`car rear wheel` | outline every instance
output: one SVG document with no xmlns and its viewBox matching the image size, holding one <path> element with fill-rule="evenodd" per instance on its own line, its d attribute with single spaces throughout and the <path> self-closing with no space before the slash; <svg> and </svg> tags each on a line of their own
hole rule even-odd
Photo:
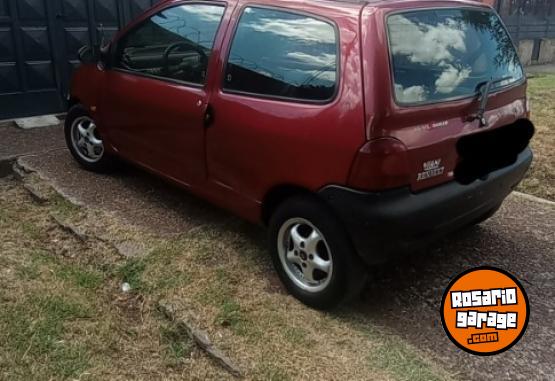
<svg viewBox="0 0 555 381">
<path fill-rule="evenodd" d="M 330 309 L 358 295 L 366 280 L 365 268 L 356 254 L 344 229 L 327 206 L 312 196 L 299 196 L 287 200 L 279 206 L 270 221 L 269 236 L 273 263 L 280 278 L 290 293 L 302 302 L 312 307 L 320 309 Z"/>
<path fill-rule="evenodd" d="M 105 172 L 113 167 L 113 158 L 106 152 L 104 143 L 99 133 L 95 122 L 82 105 L 76 105 L 71 108 L 68 113 L 65 122 L 65 133 L 66 143 L 73 156 L 80 165 L 88 170 L 96 172 Z"/>
</svg>

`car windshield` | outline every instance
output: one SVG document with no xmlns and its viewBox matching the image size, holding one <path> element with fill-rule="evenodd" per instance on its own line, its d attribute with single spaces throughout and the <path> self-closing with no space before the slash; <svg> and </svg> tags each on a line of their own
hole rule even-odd
<svg viewBox="0 0 555 381">
<path fill-rule="evenodd" d="M 513 44 L 506 30 L 494 11 L 478 9 L 434 9 L 404 12 L 391 15 L 387 20 L 396 101 L 401 104 L 412 104 L 429 103 L 472 96 L 478 91 L 480 86 L 490 80 L 498 81 L 492 86 L 492 90 L 517 82 L 523 77 L 523 71 Z"/>
</svg>

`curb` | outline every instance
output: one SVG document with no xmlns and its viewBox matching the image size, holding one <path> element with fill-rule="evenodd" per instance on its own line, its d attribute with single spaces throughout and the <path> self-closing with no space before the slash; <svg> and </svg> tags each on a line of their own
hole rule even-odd
<svg viewBox="0 0 555 381">
<path fill-rule="evenodd" d="M 13 166 L 17 164 L 19 159 L 32 156 L 36 156 L 62 150 L 67 149 L 64 145 L 59 147 L 55 147 L 44 151 L 23 153 L 10 156 L 0 157 L 0 178 L 7 177 L 15 172 Z"/>
<path fill-rule="evenodd" d="M 517 191 L 513 191 L 515 192 L 511 193 L 521 198 L 547 205 L 554 206 L 555 206 L 555 202 L 547 199 L 542 198 L 528 194 Z"/>
</svg>

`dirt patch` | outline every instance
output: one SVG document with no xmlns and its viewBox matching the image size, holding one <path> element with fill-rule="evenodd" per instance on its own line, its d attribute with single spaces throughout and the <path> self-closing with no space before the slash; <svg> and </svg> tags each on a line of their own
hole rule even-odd
<svg viewBox="0 0 555 381">
<path fill-rule="evenodd" d="M 117 308 L 119 312 L 126 320 L 134 322 L 136 324 L 143 321 L 143 316 L 145 309 L 145 299 L 143 295 L 134 293 L 126 292 L 122 292 L 121 294 L 115 293 L 111 295 L 113 305 Z"/>
</svg>

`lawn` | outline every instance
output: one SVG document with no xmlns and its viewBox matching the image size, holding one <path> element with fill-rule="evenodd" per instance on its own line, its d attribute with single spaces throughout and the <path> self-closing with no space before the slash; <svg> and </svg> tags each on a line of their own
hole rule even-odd
<svg viewBox="0 0 555 381">
<path fill-rule="evenodd" d="M 285 294 L 272 277 L 273 271 L 264 253 L 264 242 L 250 226 L 248 233 L 235 226 L 205 226 L 167 240 L 123 222 L 109 214 L 74 206 L 36 179 L 28 183 L 46 195 L 47 201 L 39 202 L 31 197 L 21 183 L 12 179 L 0 179 L 0 367 L 0 380 L 116 380 L 120 379 L 217 380 L 233 379 L 232 375 L 196 346 L 178 326 L 164 317 L 157 308 L 161 300 L 174 306 L 197 328 L 206 331 L 216 347 L 232 359 L 247 380 L 325 379 L 378 380 L 448 380 L 452 377 L 424 353 L 389 330 L 351 312 L 328 314 L 309 309 Z M 146 254 L 126 259 L 113 243 L 123 239 L 141 244 Z M 122 290 L 124 281 L 130 285 L 129 293 Z"/>
<path fill-rule="evenodd" d="M 529 79 L 528 93 L 531 101 L 531 118 L 536 127 L 536 134 L 532 142 L 532 147 L 535 157 L 530 171 L 519 187 L 520 191 L 551 200 L 555 202 L 555 74 L 538 74 Z"/>
</svg>

